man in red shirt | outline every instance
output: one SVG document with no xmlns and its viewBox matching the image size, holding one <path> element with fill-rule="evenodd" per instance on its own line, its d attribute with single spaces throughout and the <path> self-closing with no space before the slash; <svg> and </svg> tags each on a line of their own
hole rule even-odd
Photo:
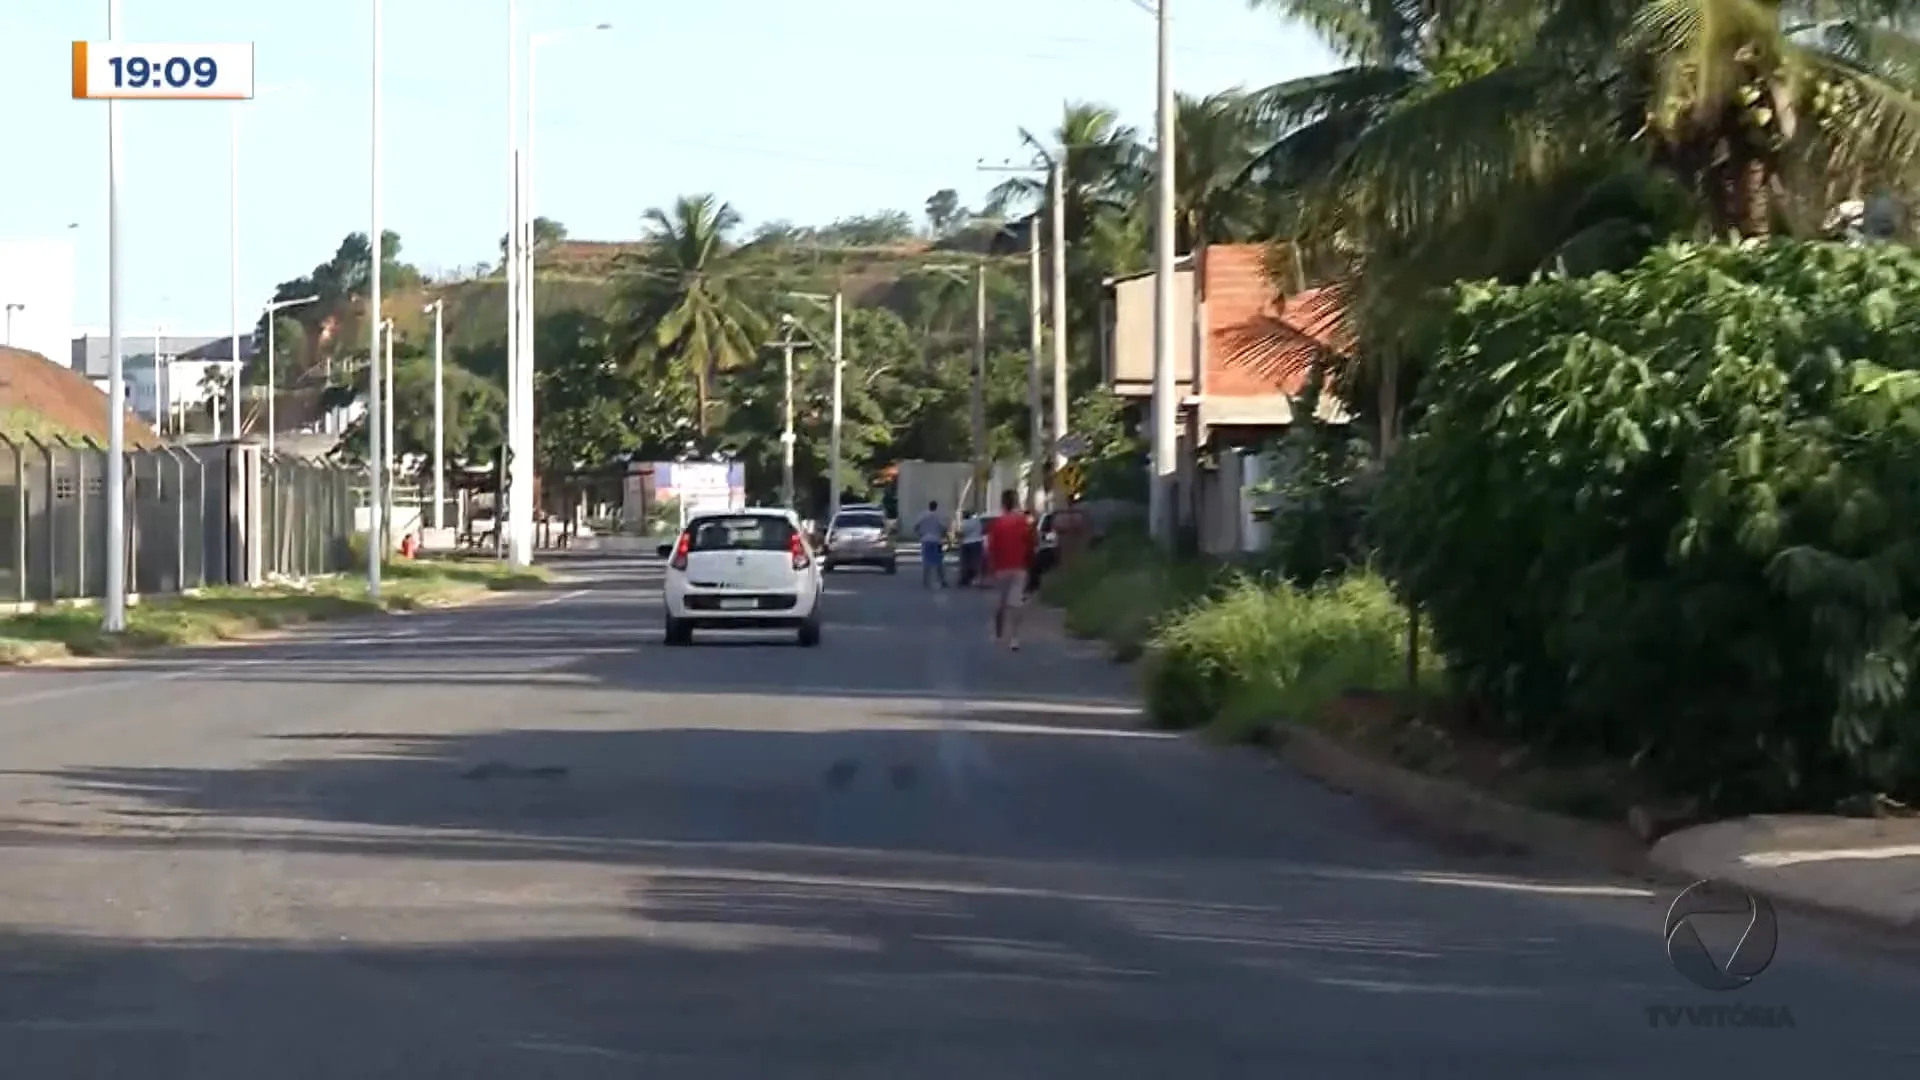
<svg viewBox="0 0 1920 1080">
<path fill-rule="evenodd" d="M 1019 619 L 1036 545 L 1032 524 L 1018 508 L 1018 497 L 1012 489 L 1001 494 L 1001 512 L 986 529 L 986 569 L 997 595 L 995 614 L 995 641 L 1005 643 L 1010 650 L 1018 650 Z"/>
</svg>

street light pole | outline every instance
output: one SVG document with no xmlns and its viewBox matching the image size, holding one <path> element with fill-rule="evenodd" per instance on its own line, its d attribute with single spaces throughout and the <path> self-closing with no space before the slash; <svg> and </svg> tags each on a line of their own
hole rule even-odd
<svg viewBox="0 0 1920 1080">
<path fill-rule="evenodd" d="M 782 447 L 782 502 L 789 510 L 793 509 L 795 501 L 795 452 L 796 434 L 794 428 L 794 361 L 795 345 L 790 332 L 783 344 L 784 380 Z"/>
<path fill-rule="evenodd" d="M 242 410 L 243 362 L 241 350 L 241 329 L 239 211 L 239 156 L 240 106 L 237 101 L 230 108 L 230 203 L 229 207 L 230 277 L 230 368 L 231 372 L 230 409 L 232 439 L 238 441 L 242 434 Z"/>
<path fill-rule="evenodd" d="M 519 448 L 520 414 L 526 404 L 521 399 L 522 252 L 522 214 L 523 182 L 520 146 L 520 31 L 519 0 L 508 0 L 508 152 L 510 199 L 510 216 L 504 264 L 507 316 L 507 427 L 502 466 L 509 489 L 505 499 L 497 500 L 511 505 L 495 505 L 496 538 L 511 541 L 508 552 L 517 562 L 519 526 L 517 515 L 519 493 L 512 488 L 519 471 L 513 460 Z M 512 537 L 506 536 L 510 524 Z"/>
<path fill-rule="evenodd" d="M 393 356 L 394 324 L 393 319 L 384 319 L 381 324 L 385 337 L 383 355 L 384 381 L 383 444 L 385 454 L 383 460 L 389 495 L 387 502 L 383 506 L 384 519 L 390 536 L 392 495 L 397 485 L 397 460 L 395 430 L 396 403 Z"/>
<path fill-rule="evenodd" d="M 1171 39 L 1168 7 L 1172 0 L 1160 0 L 1156 3 L 1158 108 L 1155 183 L 1156 206 L 1154 232 L 1154 357 L 1152 400 L 1152 470 L 1149 514 L 1154 537 L 1170 547 L 1177 532 L 1177 512 L 1173 500 L 1176 471 L 1175 328 L 1175 173 L 1174 150 L 1176 112 L 1171 73 Z"/>
<path fill-rule="evenodd" d="M 265 423 L 266 427 L 266 454 L 270 459 L 275 455 L 277 423 L 276 401 L 277 393 L 276 321 L 278 312 L 319 301 L 318 295 L 268 303 L 265 312 L 267 330 L 266 345 L 266 381 L 267 397 Z"/>
<path fill-rule="evenodd" d="M 833 325 L 831 391 L 831 414 L 829 448 L 830 464 L 830 492 L 828 522 L 832 522 L 839 512 L 842 493 L 842 443 L 844 364 L 844 294 L 837 289 L 833 296 Z"/>
<path fill-rule="evenodd" d="M 527 566 L 532 560 L 535 471 L 536 298 L 537 214 L 534 199 L 536 168 L 536 119 L 538 58 L 541 47 L 581 32 L 611 30 L 611 23 L 533 35 L 527 45 L 525 143 L 515 167 L 520 193 L 515 219 L 517 271 L 517 361 L 511 368 L 511 398 L 516 404 L 508 424 L 511 452 L 508 519 L 512 530 L 510 557 L 515 566 Z"/>
<path fill-rule="evenodd" d="M 13 316 L 15 312 L 25 310 L 26 304 L 15 302 L 9 302 L 4 305 L 5 309 L 5 331 L 4 344 L 11 347 Z"/>
<path fill-rule="evenodd" d="M 107 102 L 108 140 L 108 320 L 109 324 L 108 403 L 108 467 L 105 478 L 106 526 L 106 575 L 102 625 L 105 632 L 116 635 L 126 630 L 126 564 L 125 427 L 126 397 L 121 316 L 120 233 L 119 192 L 123 172 L 120 101 L 112 98 Z M 108 39 L 120 38 L 122 17 L 120 0 L 108 0 Z"/>
<path fill-rule="evenodd" d="M 368 595 L 376 601 L 380 598 L 381 572 L 385 551 L 380 507 L 386 502 L 382 482 L 383 453 L 380 418 L 383 411 L 379 367 L 381 327 L 381 284 L 383 261 L 381 144 L 382 140 L 382 0 L 371 0 L 372 28 L 370 168 L 370 268 L 368 320 L 370 337 L 369 362 L 369 406 L 366 418 L 369 442 Z"/>
<path fill-rule="evenodd" d="M 445 528 L 445 502 L 444 481 L 446 469 L 445 457 L 444 348 L 444 299 L 437 298 L 425 308 L 434 316 L 433 389 L 433 436 L 432 465 L 434 473 L 432 487 L 433 508 L 432 513 L 432 526 L 437 532 Z"/>
</svg>

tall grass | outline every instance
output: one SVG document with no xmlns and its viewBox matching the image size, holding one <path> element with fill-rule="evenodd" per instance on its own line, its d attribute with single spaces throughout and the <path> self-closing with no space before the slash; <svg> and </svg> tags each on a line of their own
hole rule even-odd
<svg viewBox="0 0 1920 1080">
<path fill-rule="evenodd" d="M 1045 579 L 1041 598 L 1063 609 L 1065 629 L 1077 637 L 1105 640 L 1116 660 L 1129 661 L 1139 658 L 1160 623 L 1202 600 L 1226 576 L 1224 571 L 1200 562 L 1171 558 L 1141 535 L 1123 532 L 1069 561 Z"/>
<path fill-rule="evenodd" d="M 1242 577 L 1208 599 L 1162 621 L 1148 644 L 1143 677 L 1148 713 L 1162 726 L 1176 728 L 1214 726 L 1230 738 L 1254 738 L 1280 719 L 1314 723 L 1331 703 L 1351 691 L 1395 691 L 1405 688 L 1406 613 L 1379 576 L 1364 571 L 1309 590 Z"/>
</svg>

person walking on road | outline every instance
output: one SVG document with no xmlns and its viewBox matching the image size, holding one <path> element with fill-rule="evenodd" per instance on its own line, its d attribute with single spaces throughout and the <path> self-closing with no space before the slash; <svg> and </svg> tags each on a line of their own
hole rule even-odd
<svg viewBox="0 0 1920 1080">
<path fill-rule="evenodd" d="M 1019 625 L 1036 544 L 1033 527 L 1025 514 L 1020 511 L 1017 493 L 1009 488 L 1001 494 L 1001 512 L 986 529 L 986 564 L 996 595 L 994 622 L 995 641 L 1017 651 L 1019 647 Z"/>
<path fill-rule="evenodd" d="M 913 531 L 919 543 L 922 566 L 922 582 L 924 588 L 932 588 L 935 582 L 943 589 L 948 587 L 944 566 L 944 547 L 949 525 L 939 512 L 938 501 L 929 501 L 926 512 L 917 520 Z"/>
<path fill-rule="evenodd" d="M 983 563 L 985 542 L 984 523 L 977 514 L 970 510 L 964 513 L 960 528 L 960 587 L 965 588 L 972 586 L 976 587 L 984 582 L 985 576 Z"/>
</svg>

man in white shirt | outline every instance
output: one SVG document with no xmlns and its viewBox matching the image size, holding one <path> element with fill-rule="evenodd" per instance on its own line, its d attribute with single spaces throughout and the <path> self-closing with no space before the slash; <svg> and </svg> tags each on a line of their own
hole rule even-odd
<svg viewBox="0 0 1920 1080">
<path fill-rule="evenodd" d="M 984 523 L 978 515 L 971 511 L 965 511 L 960 526 L 960 586 L 964 588 L 983 581 L 983 563 L 985 540 Z"/>
<path fill-rule="evenodd" d="M 930 501 L 926 512 L 916 521 L 913 531 L 920 545 L 923 587 L 930 588 L 936 580 L 941 588 L 947 588 L 948 584 L 944 570 L 944 549 L 948 526 L 946 519 L 940 514 L 938 501 Z"/>
</svg>

